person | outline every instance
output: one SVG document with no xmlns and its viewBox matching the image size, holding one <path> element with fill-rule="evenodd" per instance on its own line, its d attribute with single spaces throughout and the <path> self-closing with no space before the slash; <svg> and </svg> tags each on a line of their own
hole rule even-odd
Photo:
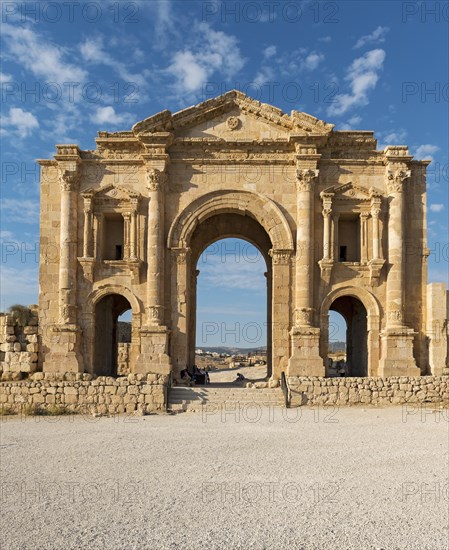
<svg viewBox="0 0 449 550">
<path fill-rule="evenodd" d="M 245 379 L 245 378 L 241 373 L 237 373 L 237 377 L 235 381 L 235 383 L 243 382 Z"/>
<path fill-rule="evenodd" d="M 340 377 L 344 377 L 346 374 L 345 362 L 341 360 L 341 361 L 338 362 L 338 372 L 340 375 Z"/>
<path fill-rule="evenodd" d="M 187 368 L 183 369 L 180 374 L 181 378 L 181 379 L 185 384 L 190 386 L 192 381 L 192 377 L 189 372 Z"/>
</svg>

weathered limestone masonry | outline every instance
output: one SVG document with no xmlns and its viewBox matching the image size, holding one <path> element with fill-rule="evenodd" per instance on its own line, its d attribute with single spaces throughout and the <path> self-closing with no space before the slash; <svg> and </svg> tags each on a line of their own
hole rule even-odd
<svg viewBox="0 0 449 550">
<path fill-rule="evenodd" d="M 307 405 L 333 405 L 340 406 L 366 404 L 371 405 L 410 404 L 439 403 L 447 406 L 449 402 L 449 376 L 436 377 L 427 376 L 425 377 L 400 377 L 378 378 L 339 378 L 325 379 L 321 378 L 299 377 L 289 378 L 289 384 L 292 407 Z"/>
<path fill-rule="evenodd" d="M 13 316 L 0 313 L 0 376 L 2 381 L 7 380 L 16 380 L 33 373 L 38 369 L 38 324 L 37 311 L 26 327 L 20 327 Z"/>
<path fill-rule="evenodd" d="M 93 380 L 90 374 L 68 374 L 64 376 L 40 373 L 35 373 L 29 381 L 2 383 L 0 387 L 0 406 L 10 412 L 18 413 L 25 412 L 32 406 L 42 411 L 54 412 L 63 410 L 90 415 L 94 414 L 147 413 L 165 411 L 166 404 L 167 376 L 154 374 L 144 375 L 130 375 L 126 377 L 99 377 Z"/>
<path fill-rule="evenodd" d="M 131 130 L 98 134 L 96 149 L 83 151 L 73 144 L 57 145 L 54 159 L 41 161 L 41 241 L 39 313 L 39 369 L 46 373 L 85 373 L 95 376 L 118 376 L 125 364 L 117 358 L 117 319 L 125 310 L 132 310 L 132 331 L 126 366 L 132 374 L 157 374 L 176 381 L 181 370 L 194 362 L 196 331 L 196 306 L 197 262 L 205 247 L 226 236 L 241 237 L 258 247 L 267 265 L 268 374 L 275 382 L 284 374 L 294 387 L 294 378 L 328 376 L 329 310 L 340 312 L 347 322 L 347 362 L 352 377 L 398 377 L 440 376 L 448 373 L 447 294 L 443 284 L 427 286 L 426 169 L 429 161 L 414 160 L 406 146 L 389 146 L 379 151 L 372 131 L 336 131 L 332 125 L 300 111 L 289 114 L 233 91 L 177 113 L 166 110 L 135 124 Z"/>
</svg>

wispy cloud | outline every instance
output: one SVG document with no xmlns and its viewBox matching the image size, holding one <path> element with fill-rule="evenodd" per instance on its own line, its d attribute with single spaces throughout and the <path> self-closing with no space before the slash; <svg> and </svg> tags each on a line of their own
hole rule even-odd
<svg viewBox="0 0 449 550">
<path fill-rule="evenodd" d="M 3 198 L 0 204 L 0 208 L 3 221 L 11 221 L 29 224 L 39 223 L 39 201 L 30 199 L 23 200 L 10 198 Z"/>
<path fill-rule="evenodd" d="M 197 90 L 215 75 L 219 75 L 225 78 L 232 78 L 243 68 L 245 61 L 241 54 L 236 37 L 220 31 L 215 31 L 206 22 L 196 23 L 193 34 L 196 38 L 188 47 L 173 54 L 171 62 L 166 72 L 175 79 L 175 87 L 177 92 L 191 94 Z"/>
<path fill-rule="evenodd" d="M 128 83 L 134 83 L 141 88 L 147 85 L 150 74 L 148 68 L 138 72 L 129 71 L 130 64 L 122 62 L 112 56 L 104 47 L 104 38 L 100 35 L 98 35 L 94 38 L 89 38 L 79 45 L 79 49 L 84 60 L 88 63 L 95 65 L 104 65 L 112 69 L 124 81 Z"/>
<path fill-rule="evenodd" d="M 131 124 L 133 120 L 133 115 L 126 113 L 118 114 L 112 106 L 106 106 L 104 107 L 98 107 L 92 118 L 95 123 L 103 125 L 107 125 L 108 127 L 115 126 L 123 124 Z"/>
<path fill-rule="evenodd" d="M 11 129 L 12 131 L 17 133 L 19 137 L 24 138 L 31 134 L 35 129 L 39 128 L 39 123 L 36 117 L 31 112 L 25 111 L 23 109 L 14 107 L 9 110 L 9 115 L 3 117 L 2 122 L 3 126 Z"/>
<path fill-rule="evenodd" d="M 4 39 L 4 50 L 6 57 L 16 63 L 20 63 L 25 69 L 37 77 L 43 79 L 47 82 L 59 83 L 70 82 L 83 82 L 87 77 L 87 72 L 77 64 L 70 63 L 66 59 L 69 53 L 68 49 L 47 40 L 45 36 L 28 27 L 24 27 L 14 26 L 7 23 L 2 23 L 2 32 Z"/>
<path fill-rule="evenodd" d="M 436 213 L 442 212 L 444 209 L 444 204 L 440 203 L 434 203 L 430 204 L 430 211 Z"/>
<path fill-rule="evenodd" d="M 389 28 L 387 27 L 378 26 L 371 34 L 365 35 L 358 39 L 358 40 L 354 46 L 354 49 L 358 49 L 370 44 L 377 44 L 385 42 L 385 37 L 389 30 Z"/>
<path fill-rule="evenodd" d="M 420 160 L 434 160 L 434 155 L 440 150 L 439 146 L 431 144 L 423 144 L 415 148 L 415 157 Z"/>
<path fill-rule="evenodd" d="M 368 92 L 375 88 L 379 78 L 379 72 L 383 69 L 383 65 L 386 55 L 385 51 L 381 49 L 375 49 L 368 52 L 361 57 L 355 59 L 348 69 L 345 80 L 349 82 L 351 93 L 337 95 L 333 104 L 328 108 L 328 115 L 342 115 L 352 108 L 369 104 L 368 96 Z"/>
</svg>

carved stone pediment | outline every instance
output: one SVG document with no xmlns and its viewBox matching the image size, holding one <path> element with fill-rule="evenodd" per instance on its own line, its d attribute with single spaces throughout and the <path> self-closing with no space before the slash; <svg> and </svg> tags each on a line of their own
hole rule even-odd
<svg viewBox="0 0 449 550">
<path fill-rule="evenodd" d="M 254 138 L 260 132 L 260 139 L 286 136 L 290 134 L 327 136 L 332 130 L 332 125 L 305 113 L 294 111 L 289 115 L 275 107 L 253 99 L 239 91 L 233 90 L 220 96 L 206 101 L 173 114 L 168 111 L 163 111 L 134 125 L 132 129 L 134 135 L 139 137 L 149 133 L 171 131 L 177 136 L 208 137 L 226 139 L 245 138 L 246 133 Z M 256 124 L 260 126 L 259 132 Z"/>
<path fill-rule="evenodd" d="M 327 189 L 322 192 L 325 193 L 333 193 L 333 200 L 338 201 L 370 201 L 371 197 L 370 190 L 354 184 L 351 182 L 338 186 L 334 186 Z"/>
<path fill-rule="evenodd" d="M 110 184 L 95 191 L 88 189 L 83 193 L 83 197 L 90 197 L 95 208 L 103 210 L 114 209 L 127 210 L 131 211 L 136 209 L 141 196 L 138 192 L 125 188 L 126 187 Z"/>
</svg>

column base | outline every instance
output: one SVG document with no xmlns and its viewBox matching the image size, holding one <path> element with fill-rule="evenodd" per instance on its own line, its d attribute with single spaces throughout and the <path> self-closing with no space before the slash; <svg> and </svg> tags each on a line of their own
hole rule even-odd
<svg viewBox="0 0 449 550">
<path fill-rule="evenodd" d="M 421 371 L 417 366 L 413 354 L 413 340 L 416 333 L 407 327 L 389 328 L 381 334 L 381 358 L 379 364 L 379 373 L 381 377 L 402 376 L 421 376 Z"/>
<path fill-rule="evenodd" d="M 320 329 L 313 327 L 294 327 L 290 333 L 292 348 L 292 355 L 288 361 L 287 374 L 290 377 L 301 376 L 308 376 L 325 377 L 325 369 L 324 362 L 319 353 L 319 347 Z"/>
<path fill-rule="evenodd" d="M 45 357 L 43 365 L 43 372 L 54 373 L 80 373 L 84 372 L 84 366 L 83 359 L 80 353 L 80 338 L 81 332 L 76 325 L 56 325 L 51 328 L 52 332 L 50 342 L 51 350 Z"/>
<path fill-rule="evenodd" d="M 167 352 L 168 348 L 168 339 L 169 331 L 166 326 L 158 325 L 144 327 L 140 331 L 140 341 L 141 353 L 138 355 L 134 369 L 134 373 L 143 374 L 147 374 L 151 373 L 168 375 L 171 371 L 171 360 Z"/>
</svg>

